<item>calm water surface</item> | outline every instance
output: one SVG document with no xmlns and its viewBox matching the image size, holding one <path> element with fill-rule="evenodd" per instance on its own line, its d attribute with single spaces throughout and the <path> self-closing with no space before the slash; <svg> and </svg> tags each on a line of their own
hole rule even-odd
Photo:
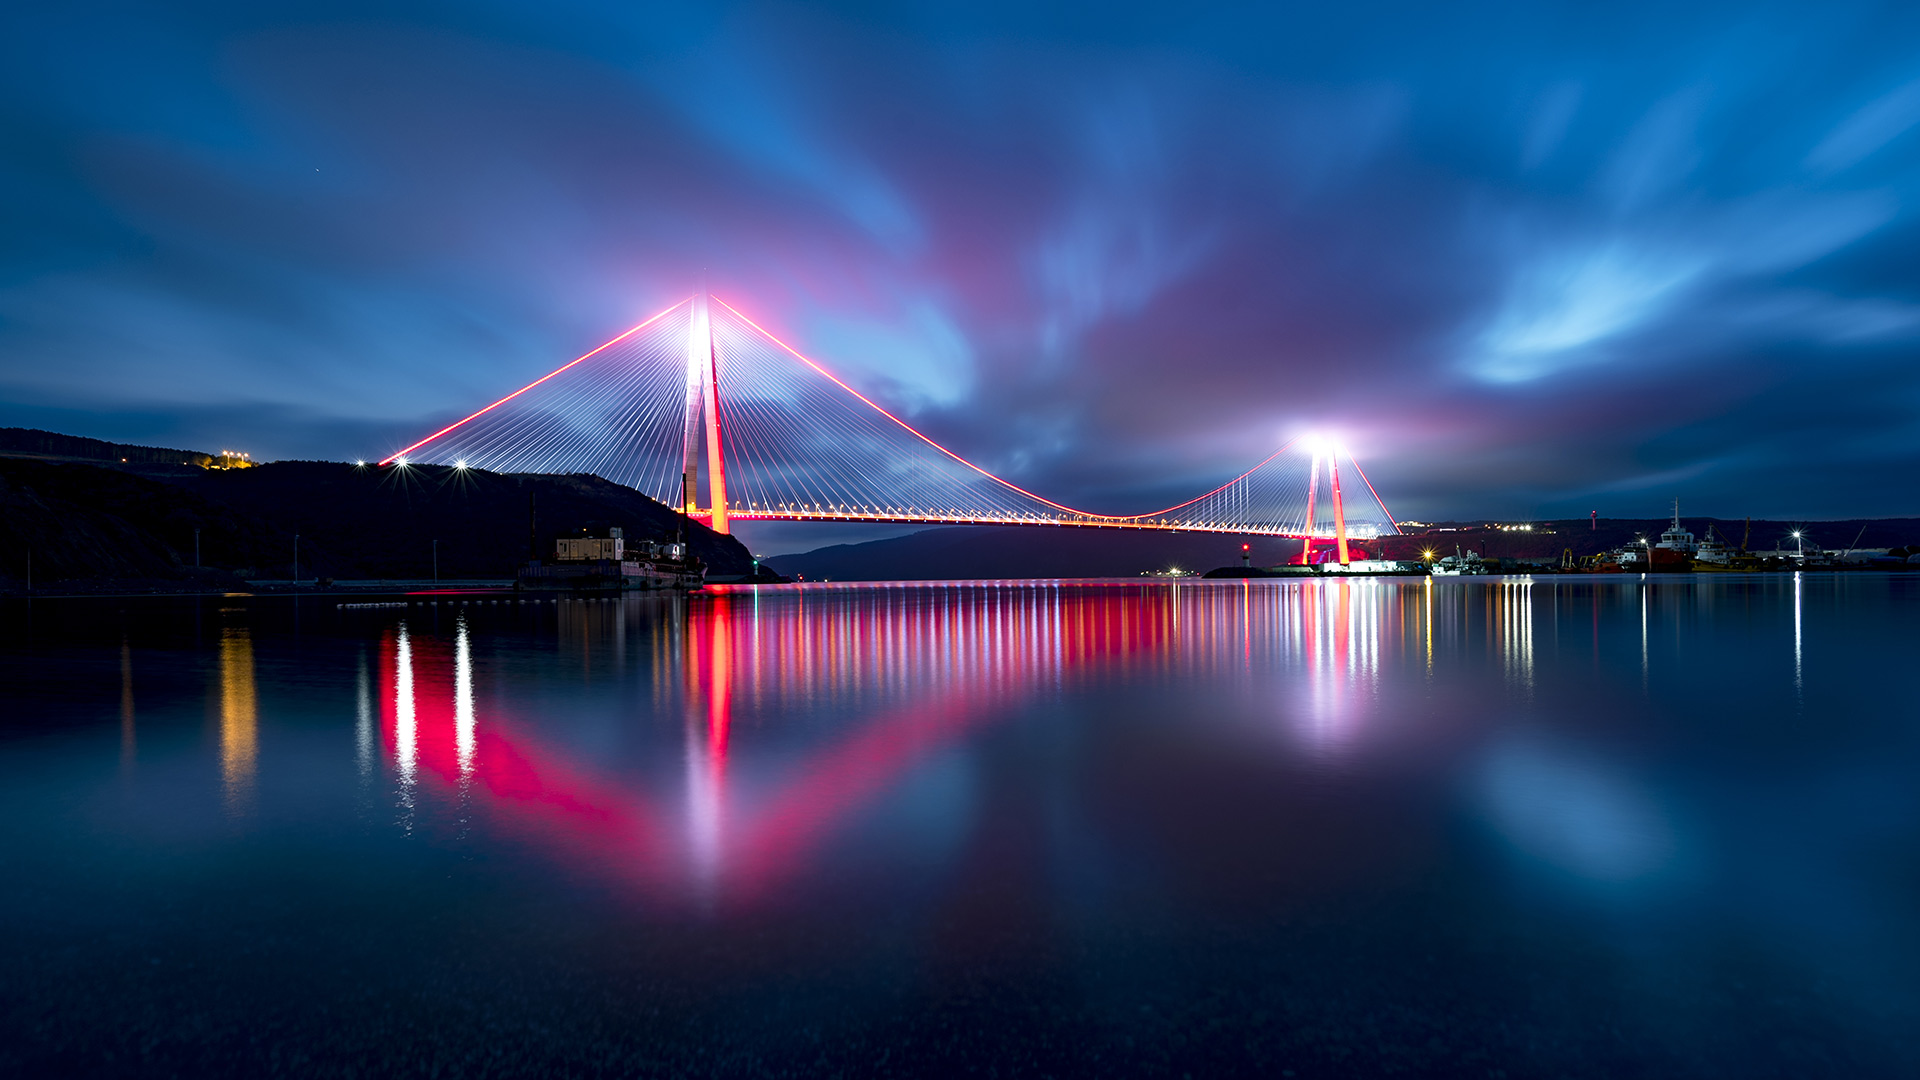
<svg viewBox="0 0 1920 1080">
<path fill-rule="evenodd" d="M 1920 576 L 1831 575 L 1182 583 L 972 583 L 736 589 L 710 598 L 524 603 L 417 597 L 407 606 L 343 611 L 338 597 L 33 601 L 0 607 L 0 1072 L 161 1075 L 1037 1075 L 1910 1076 L 1920 1072 Z"/>
</svg>

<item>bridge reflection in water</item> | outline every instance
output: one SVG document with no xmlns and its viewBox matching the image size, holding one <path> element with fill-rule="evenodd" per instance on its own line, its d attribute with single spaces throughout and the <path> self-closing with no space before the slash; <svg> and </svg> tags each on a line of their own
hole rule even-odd
<svg viewBox="0 0 1920 1080">
<path fill-rule="evenodd" d="M 1427 673 L 1464 648 L 1499 653 L 1508 681 L 1524 692 L 1532 682 L 1533 586 L 1525 581 L 1456 587 L 1416 579 L 1151 585 L 1035 582 L 724 588 L 710 598 L 559 602 L 554 652 L 538 671 L 489 664 L 484 643 L 498 609 L 454 609 L 451 627 L 414 616 L 384 631 L 373 686 L 395 822 L 410 831 L 428 816 L 520 835 L 548 853 L 625 879 L 660 898 L 751 904 L 799 876 L 813 852 L 864 814 L 880 813 L 920 766 L 979 730 L 1090 688 L 1161 687 L 1205 683 L 1209 702 L 1236 689 L 1250 721 L 1314 756 L 1354 752 L 1408 690 L 1408 672 Z M 540 679 L 567 683 L 551 700 L 576 709 L 584 688 L 596 688 L 621 727 L 638 730 L 655 751 L 669 729 L 684 760 L 671 773 L 658 767 L 658 752 L 631 750 L 631 732 L 581 732 L 523 691 Z M 1383 693 L 1382 668 L 1395 672 Z"/>
</svg>

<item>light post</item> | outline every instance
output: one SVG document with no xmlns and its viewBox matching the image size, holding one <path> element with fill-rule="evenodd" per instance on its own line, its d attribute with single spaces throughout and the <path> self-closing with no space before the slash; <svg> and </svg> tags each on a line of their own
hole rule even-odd
<svg viewBox="0 0 1920 1080">
<path fill-rule="evenodd" d="M 299 534 L 295 533 L 293 539 L 293 587 L 297 590 L 299 583 L 298 556 Z"/>
<path fill-rule="evenodd" d="M 200 568 L 201 564 L 200 545 L 200 539 L 201 529 L 196 527 L 194 530 L 194 564 L 195 568 Z"/>
<path fill-rule="evenodd" d="M 438 541 L 436 537 L 432 542 L 432 570 L 433 580 L 436 585 L 439 582 L 437 564 L 437 547 Z"/>
</svg>

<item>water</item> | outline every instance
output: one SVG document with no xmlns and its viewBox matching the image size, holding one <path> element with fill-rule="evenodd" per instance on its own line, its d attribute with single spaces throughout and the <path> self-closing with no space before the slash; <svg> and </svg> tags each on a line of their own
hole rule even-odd
<svg viewBox="0 0 1920 1080">
<path fill-rule="evenodd" d="M 0 1069 L 19 1074 L 263 1075 L 1054 1075 L 1897 1076 L 1920 1068 L 1920 737 L 1914 704 L 1920 577 L 1830 575 L 1317 582 L 927 584 L 736 589 L 705 600 L 432 603 L 343 611 L 338 597 L 33 601 L 4 607 L 0 704 Z"/>
</svg>

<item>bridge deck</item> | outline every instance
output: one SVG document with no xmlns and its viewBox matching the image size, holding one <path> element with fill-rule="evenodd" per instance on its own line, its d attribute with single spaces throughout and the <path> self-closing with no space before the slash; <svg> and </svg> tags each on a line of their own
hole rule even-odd
<svg viewBox="0 0 1920 1080">
<path fill-rule="evenodd" d="M 1238 523 L 1133 521 L 1114 519 L 1032 516 L 972 516 L 849 510 L 792 511 L 728 510 L 729 521 L 826 521 L 892 524 L 994 525 L 1053 526 L 1104 529 L 1245 535 L 1295 539 L 1335 540 L 1331 530 L 1309 534 L 1281 526 L 1250 526 Z M 711 511 L 695 511 L 690 515 L 694 520 L 711 521 Z"/>
</svg>

